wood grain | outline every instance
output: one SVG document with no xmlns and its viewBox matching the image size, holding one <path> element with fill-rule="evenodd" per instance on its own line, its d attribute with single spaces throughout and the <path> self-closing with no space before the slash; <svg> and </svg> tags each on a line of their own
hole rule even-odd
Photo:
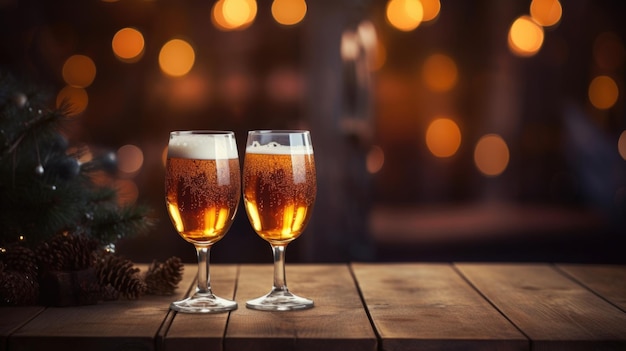
<svg viewBox="0 0 626 351">
<path fill-rule="evenodd" d="M 130 301 L 123 299 L 92 305 L 72 307 L 48 307 L 35 318 L 11 335 L 8 341 L 9 350 L 59 350 L 78 349 L 101 350 L 155 350 L 155 336 L 169 311 L 169 304 L 172 299 L 181 297 L 186 292 L 184 288 L 177 296 L 144 296 L 137 300 Z M 186 268 L 184 275 L 186 282 L 180 282 L 188 285 L 196 271 L 190 272 Z M 147 265 L 140 268 L 146 269 Z"/>
<path fill-rule="evenodd" d="M 345 351 L 352 350 L 377 350 L 376 337 L 366 314 L 350 271 L 346 265 L 301 265 L 287 264 L 286 276 L 289 289 L 295 294 L 312 299 L 316 305 L 311 309 L 298 311 L 274 312 L 252 310 L 245 307 L 245 301 L 266 294 L 272 287 L 273 265 L 241 265 L 237 290 L 237 300 L 242 307 L 231 313 L 225 341 L 225 350 L 273 350 L 322 350 L 326 351 L 337 350 Z"/>
<path fill-rule="evenodd" d="M 383 350 L 433 350 L 438 349 L 459 350 L 497 349 L 502 350 L 528 350 L 528 341 L 520 332 L 458 275 L 451 265 L 445 264 L 352 264 L 352 268 L 375 327 L 381 339 Z"/>
<path fill-rule="evenodd" d="M 7 342 L 8 338 L 11 334 L 29 321 L 43 311 L 46 308 L 42 306 L 24 306 L 20 307 L 0 307 L 0 351 L 4 351 L 7 350 Z"/>
<path fill-rule="evenodd" d="M 457 267 L 468 280 L 524 333 L 530 338 L 533 350 L 586 350 L 590 349 L 609 350 L 626 350 L 626 314 L 580 285 L 563 275 L 551 266 L 544 264 L 458 264 Z"/>
<path fill-rule="evenodd" d="M 558 268 L 608 301 L 617 306 L 622 310 L 626 312 L 626 266 L 618 265 L 600 265 L 562 264 L 557 266 Z"/>
<path fill-rule="evenodd" d="M 159 349 L 168 350 L 202 350 L 206 349 L 213 350 L 222 350 L 223 340 L 229 315 L 229 313 L 207 314 L 189 314 L 170 311 L 169 317 L 164 324 L 160 336 L 161 340 Z M 231 299 L 234 298 L 238 269 L 236 265 L 211 265 L 210 269 L 212 290 L 218 296 Z M 195 279 L 189 284 L 191 292 L 195 291 Z M 239 308 L 243 307 L 239 302 Z"/>
</svg>

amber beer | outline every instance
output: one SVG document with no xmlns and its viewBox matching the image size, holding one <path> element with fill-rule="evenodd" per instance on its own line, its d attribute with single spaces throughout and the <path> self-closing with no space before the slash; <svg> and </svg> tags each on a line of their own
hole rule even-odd
<svg viewBox="0 0 626 351">
<path fill-rule="evenodd" d="M 297 238 L 302 232 L 311 216 L 316 194 L 316 176 L 313 153 L 311 148 L 303 147 L 298 148 L 277 146 L 266 148 L 249 146 L 246 151 L 244 166 L 244 200 L 246 209 L 252 225 L 259 236 L 273 244 L 278 245 L 285 244 Z"/>
<path fill-rule="evenodd" d="M 238 158 L 219 158 L 196 150 L 192 152 L 186 149 L 190 145 L 180 146 L 169 144 L 166 166 L 166 203 L 169 214 L 177 230 L 184 239 L 192 243 L 202 245 L 209 245 L 218 241 L 226 234 L 232 223 L 239 203 L 240 195 L 240 171 Z"/>
</svg>

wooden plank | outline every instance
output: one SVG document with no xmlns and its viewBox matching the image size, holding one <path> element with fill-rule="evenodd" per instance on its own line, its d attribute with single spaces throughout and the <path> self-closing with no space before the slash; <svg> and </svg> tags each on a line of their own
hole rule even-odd
<svg viewBox="0 0 626 351">
<path fill-rule="evenodd" d="M 163 350 L 202 350 L 206 349 L 211 350 L 222 350 L 223 343 L 223 339 L 228 321 L 229 313 L 207 314 L 190 314 L 171 311 L 171 315 L 164 325 L 161 335 Z M 217 296 L 234 299 L 238 267 L 235 265 L 217 265 L 213 264 L 210 268 L 212 290 Z M 190 292 L 195 291 L 196 284 L 194 279 L 190 287 Z M 238 308 L 245 308 L 240 301 Z"/>
<path fill-rule="evenodd" d="M 7 341 L 9 337 L 14 331 L 18 329 L 40 313 L 46 308 L 42 306 L 22 306 L 18 307 L 0 307 L 0 351 L 4 351 L 7 350 Z"/>
<path fill-rule="evenodd" d="M 524 333 L 531 339 L 532 350 L 586 350 L 590 349 L 613 350 L 626 350 L 626 314 L 580 285 L 563 275 L 551 266 L 543 264 L 458 264 L 457 267 L 468 280 Z"/>
<path fill-rule="evenodd" d="M 438 349 L 455 350 L 472 350 L 487 349 L 510 350 L 528 350 L 528 340 L 508 321 L 470 286 L 459 275 L 450 264 L 369 264 L 359 263 L 351 266 L 374 325 L 380 337 L 383 350 L 434 350 Z"/>
<path fill-rule="evenodd" d="M 597 294 L 626 312 L 626 266 L 622 265 L 597 265 L 565 264 L 561 264 L 556 267 L 564 272 Z"/>
<path fill-rule="evenodd" d="M 343 351 L 354 350 L 377 350 L 376 337 L 367 316 L 348 266 L 335 264 L 325 265 L 303 265 L 287 264 L 286 275 L 289 288 L 295 294 L 312 299 L 316 305 L 311 309 L 283 312 L 273 312 L 252 310 L 245 307 L 245 301 L 267 293 L 272 285 L 272 265 L 241 265 L 237 289 L 237 300 L 242 307 L 231 314 L 227 330 L 224 350 L 251 350 L 305 350 L 326 351 L 339 350 Z"/>
<path fill-rule="evenodd" d="M 155 337 L 169 311 L 169 303 L 174 299 L 180 298 L 185 295 L 187 289 L 179 289 L 174 296 L 158 296 L 148 295 L 136 300 L 127 300 L 123 299 L 92 305 L 72 307 L 49 307 L 32 320 L 10 336 L 8 342 L 8 350 L 33 350 L 37 349 L 54 350 L 80 349 L 99 350 L 155 350 Z M 186 288 L 195 274 L 195 269 L 185 268 L 183 281 L 180 286 Z M 143 265 L 141 269 L 146 269 L 148 265 Z"/>
</svg>

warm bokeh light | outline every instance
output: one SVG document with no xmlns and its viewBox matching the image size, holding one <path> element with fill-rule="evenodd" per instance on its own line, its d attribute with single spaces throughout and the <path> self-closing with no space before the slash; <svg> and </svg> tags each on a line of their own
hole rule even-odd
<svg viewBox="0 0 626 351">
<path fill-rule="evenodd" d="M 421 0 L 421 2 L 423 9 L 423 21 L 425 22 L 430 21 L 436 19 L 439 14 L 441 6 L 440 0 Z"/>
<path fill-rule="evenodd" d="M 371 65 L 370 67 L 371 71 L 376 71 L 380 69 L 385 65 L 387 58 L 387 50 L 382 41 L 378 41 L 376 47 L 376 49 L 373 56 Z"/>
<path fill-rule="evenodd" d="M 423 65 L 422 72 L 422 76 L 425 84 L 431 91 L 438 92 L 443 92 L 448 91 L 456 85 L 458 74 L 457 66 L 454 60 L 448 56 L 443 54 L 434 54 L 427 58 Z"/>
<path fill-rule="evenodd" d="M 304 18 L 306 14 L 307 10 L 307 5 L 305 0 L 273 0 L 271 7 L 271 12 L 273 17 L 275 21 L 283 25 L 294 25 L 301 22 Z"/>
<path fill-rule="evenodd" d="M 96 66 L 94 62 L 90 57 L 83 55 L 72 55 L 64 62 L 62 70 L 62 75 L 65 82 L 69 85 L 76 88 L 85 88 L 91 85 L 96 75 Z"/>
<path fill-rule="evenodd" d="M 521 16 L 514 21 L 509 30 L 508 39 L 509 49 L 516 55 L 524 57 L 534 56 L 540 49 L 543 43 L 544 37 L 544 32 L 542 27 L 529 16 Z"/>
<path fill-rule="evenodd" d="M 268 73 L 265 84 L 265 89 L 268 97 L 274 101 L 282 103 L 292 103 L 302 101 L 304 94 L 305 84 L 301 73 L 293 68 L 285 67 L 280 67 Z"/>
<path fill-rule="evenodd" d="M 215 2 L 212 8 L 211 13 L 211 19 L 214 26 L 219 29 L 225 31 L 232 30 L 231 26 L 224 17 L 223 9 L 223 5 L 224 1 L 220 0 Z"/>
<path fill-rule="evenodd" d="M 359 57 L 360 49 L 357 34 L 352 31 L 344 31 L 341 38 L 340 49 L 341 57 L 344 61 L 355 60 Z"/>
<path fill-rule="evenodd" d="M 613 107 L 617 101 L 619 94 L 619 90 L 616 82 L 611 77 L 605 76 L 598 76 L 593 79 L 588 88 L 588 96 L 592 105 L 597 108 L 603 110 Z"/>
<path fill-rule="evenodd" d="M 87 108 L 88 102 L 88 95 L 85 89 L 71 86 L 67 85 L 57 94 L 56 102 L 56 106 L 59 107 L 63 104 L 68 104 L 69 108 L 68 113 L 69 116 L 75 116 L 83 112 Z"/>
<path fill-rule="evenodd" d="M 549 27 L 555 25 L 560 21 L 562 14 L 562 8 L 559 0 L 532 0 L 530 6 L 530 15 L 536 22 L 545 27 Z"/>
<path fill-rule="evenodd" d="M 118 169 L 122 172 L 131 174 L 136 172 L 142 167 L 144 159 L 143 153 L 141 149 L 134 145 L 128 144 L 119 148 L 117 152 L 117 161 Z"/>
<path fill-rule="evenodd" d="M 201 73 L 193 72 L 177 79 L 171 80 L 159 86 L 156 90 L 163 100 L 171 108 L 179 112 L 186 111 L 196 111 L 201 109 L 211 102 L 212 92 L 212 81 Z"/>
<path fill-rule="evenodd" d="M 181 39 L 173 39 L 164 44 L 160 51 L 158 60 L 161 70 L 167 75 L 174 77 L 178 77 L 186 75 L 190 71 L 194 64 L 195 60 L 195 53 L 193 47 L 187 42 Z"/>
<path fill-rule="evenodd" d="M 487 176 L 496 176 L 501 174 L 508 166 L 510 156 L 508 147 L 505 141 L 498 134 L 487 134 L 480 138 L 474 150 L 474 161 L 476 166 L 480 172 Z"/>
<path fill-rule="evenodd" d="M 623 130 L 618 140 L 618 149 L 619 153 L 624 160 L 626 160 L 626 130 Z"/>
<path fill-rule="evenodd" d="M 117 190 L 117 200 L 120 205 L 131 205 L 135 203 L 138 199 L 139 191 L 137 186 L 135 182 L 129 179 L 118 179 L 114 181 L 113 187 Z"/>
<path fill-rule="evenodd" d="M 357 34 L 365 51 L 368 62 L 368 68 L 370 71 L 374 71 L 380 68 L 384 62 L 386 55 L 384 51 L 384 47 L 378 37 L 376 29 L 373 23 L 368 20 L 364 20 L 359 25 L 357 29 Z"/>
<path fill-rule="evenodd" d="M 448 118 L 442 117 L 443 118 L 438 118 L 432 121 L 429 125 L 426 132 L 426 145 L 432 154 L 437 157 L 444 158 L 449 157 L 455 154 L 459 148 L 461 141 L 461 132 L 456 122 Z"/>
<path fill-rule="evenodd" d="M 223 0 L 222 10 L 227 23 L 234 27 L 238 27 L 244 24 L 249 15 L 251 10 L 249 5 L 247 1 L 243 0 Z"/>
<path fill-rule="evenodd" d="M 411 31 L 419 26 L 423 19 L 423 8 L 422 3 L 418 0 L 389 0 L 386 7 L 386 19 L 395 28 L 402 31 Z"/>
<path fill-rule="evenodd" d="M 623 65 L 626 55 L 626 51 L 623 43 L 620 37 L 615 32 L 604 32 L 597 36 L 593 45 L 593 55 L 595 63 L 602 69 L 611 70 L 615 70 Z"/>
<path fill-rule="evenodd" d="M 256 0 L 219 0 L 213 4 L 211 12 L 211 19 L 215 27 L 223 31 L 240 30 L 247 28 L 252 24 L 257 14 L 257 5 Z"/>
<path fill-rule="evenodd" d="M 380 171 L 383 167 L 385 158 L 384 156 L 384 152 L 380 146 L 374 145 L 370 149 L 366 157 L 366 166 L 367 170 L 370 174 L 374 174 Z"/>
<path fill-rule="evenodd" d="M 136 62 L 141 58 L 144 51 L 145 41 L 144 43 L 144 38 L 141 32 L 134 28 L 127 27 L 119 30 L 114 36 L 112 40 L 112 49 L 116 57 L 122 61 L 131 63 Z"/>
</svg>

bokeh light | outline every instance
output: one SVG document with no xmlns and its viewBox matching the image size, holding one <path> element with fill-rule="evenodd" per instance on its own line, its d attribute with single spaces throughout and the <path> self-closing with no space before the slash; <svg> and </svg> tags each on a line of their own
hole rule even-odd
<svg viewBox="0 0 626 351">
<path fill-rule="evenodd" d="M 383 149 L 379 146 L 375 145 L 370 148 L 370 149 L 366 157 L 366 166 L 367 170 L 370 174 L 374 174 L 380 171 L 384 164 L 385 158 Z"/>
<path fill-rule="evenodd" d="M 138 147 L 132 144 L 128 144 L 121 147 L 117 150 L 117 162 L 118 168 L 121 172 L 125 173 L 130 174 L 134 173 L 140 170 L 143 165 L 144 157 L 142 150 Z"/>
<path fill-rule="evenodd" d="M 481 173 L 487 176 L 491 177 L 500 175 L 508 166 L 510 156 L 508 147 L 505 141 L 498 134 L 487 134 L 480 138 L 475 147 L 474 154 L 474 161 L 476 166 Z"/>
<path fill-rule="evenodd" d="M 126 205 L 130 205 L 134 204 L 137 200 L 139 196 L 139 192 L 138 188 L 136 184 L 133 180 L 127 179 L 118 179 L 114 181 L 113 186 L 117 191 L 117 202 L 122 206 Z"/>
<path fill-rule="evenodd" d="M 134 28 L 127 27 L 119 30 L 114 36 L 112 40 L 112 49 L 116 57 L 121 61 L 130 63 L 137 62 L 143 55 L 145 45 L 144 38 L 141 32 Z"/>
<path fill-rule="evenodd" d="M 514 21 L 509 30 L 508 39 L 509 48 L 516 56 L 527 57 L 535 55 L 541 48 L 544 38 L 544 32 L 542 27 L 529 16 L 521 16 Z"/>
<path fill-rule="evenodd" d="M 423 20 L 424 22 L 431 21 L 437 18 L 439 14 L 441 6 L 440 0 L 421 0 L 421 2 L 423 9 Z"/>
<path fill-rule="evenodd" d="M 176 77 L 180 77 L 186 75 L 193 67 L 195 60 L 195 52 L 192 46 L 187 41 L 180 39 L 172 39 L 163 45 L 160 51 L 158 59 L 162 72 L 169 76 Z"/>
<path fill-rule="evenodd" d="M 618 151 L 621 157 L 625 160 L 626 160 L 626 130 L 623 130 L 618 140 Z"/>
<path fill-rule="evenodd" d="M 443 92 L 448 91 L 456 85 L 458 74 L 457 66 L 454 60 L 448 56 L 443 54 L 433 54 L 427 58 L 423 65 L 422 72 L 422 76 L 425 84 L 431 91 L 438 92 Z"/>
<path fill-rule="evenodd" d="M 56 106 L 60 107 L 64 104 L 68 104 L 69 109 L 67 110 L 68 116 L 75 116 L 83 112 L 87 108 L 88 102 L 88 95 L 85 89 L 71 86 L 68 85 L 61 89 L 57 95 L 56 102 Z"/>
<path fill-rule="evenodd" d="M 359 54 L 360 49 L 357 34 L 351 31 L 343 31 L 341 40 L 340 47 L 341 58 L 345 61 L 352 60 L 356 60 Z"/>
<path fill-rule="evenodd" d="M 304 18 L 306 14 L 307 10 L 307 5 L 305 0 L 273 0 L 271 7 L 271 12 L 273 17 L 275 21 L 283 25 L 294 25 L 301 22 Z"/>
<path fill-rule="evenodd" d="M 220 0 L 215 2 L 212 8 L 211 13 L 211 18 L 213 25 L 217 28 L 221 30 L 226 31 L 234 29 L 226 20 L 224 16 L 223 10 L 223 6 L 224 0 Z"/>
<path fill-rule="evenodd" d="M 223 31 L 240 30 L 247 28 L 253 23 L 258 11 L 256 0 L 219 0 L 213 4 L 211 12 L 211 19 L 215 27 Z"/>
<path fill-rule="evenodd" d="M 617 101 L 619 94 L 619 90 L 615 81 L 610 76 L 598 76 L 593 79 L 590 84 L 588 90 L 588 96 L 590 101 L 593 106 L 599 109 L 604 110 L 611 108 Z"/>
<path fill-rule="evenodd" d="M 429 150 L 434 156 L 442 158 L 453 156 L 459 148 L 461 143 L 461 132 L 456 122 L 448 118 L 442 117 L 433 120 L 429 125 L 426 132 L 426 144 Z"/>
<path fill-rule="evenodd" d="M 562 8 L 559 0 L 532 0 L 530 6 L 530 14 L 533 19 L 539 24 L 545 27 L 549 27 L 555 25 L 560 21 L 562 14 Z"/>
<path fill-rule="evenodd" d="M 387 50 L 385 46 L 382 41 L 377 41 L 377 43 L 374 54 L 372 58 L 372 60 L 370 68 L 371 71 L 377 71 L 381 69 L 385 64 L 387 60 Z"/>
<path fill-rule="evenodd" d="M 85 88 L 91 85 L 95 78 L 96 74 L 96 66 L 93 60 L 89 57 L 85 55 L 71 55 L 64 63 L 62 69 L 62 75 L 65 82 L 69 85 L 76 88 Z"/>
<path fill-rule="evenodd" d="M 423 19 L 423 6 L 419 0 L 389 0 L 386 7 L 386 17 L 388 22 L 397 29 L 403 31 L 409 31 L 413 30 L 419 26 Z"/>
</svg>

